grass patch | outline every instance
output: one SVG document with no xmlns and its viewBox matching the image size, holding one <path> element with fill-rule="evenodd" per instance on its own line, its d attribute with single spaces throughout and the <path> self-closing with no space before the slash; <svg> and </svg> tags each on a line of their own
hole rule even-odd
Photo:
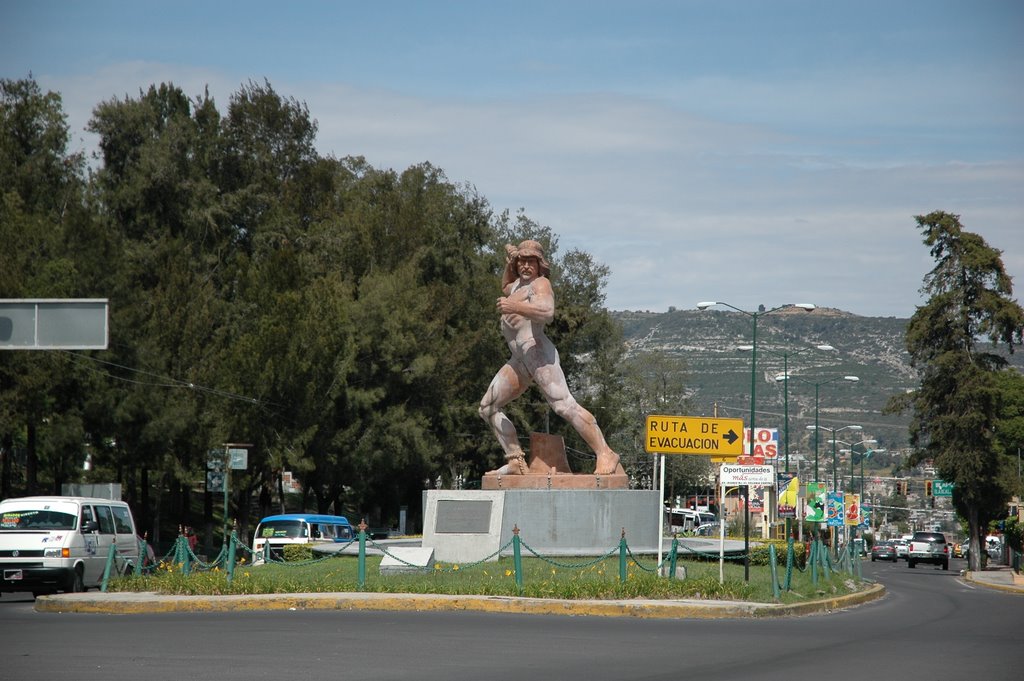
<svg viewBox="0 0 1024 681">
<path fill-rule="evenodd" d="M 793 570 L 791 590 L 775 600 L 768 566 L 750 566 L 750 580 L 745 582 L 743 566 L 726 561 L 723 584 L 719 581 L 718 561 L 679 560 L 677 564 L 686 568 L 687 579 L 667 579 L 654 574 L 655 558 L 639 556 L 627 563 L 627 579 L 620 582 L 618 556 L 597 560 L 590 558 L 523 558 L 523 589 L 517 588 L 512 557 L 469 565 L 437 564 L 427 572 L 384 576 L 379 573 L 380 555 L 366 557 L 366 581 L 361 589 L 358 583 L 358 559 L 354 556 L 338 556 L 310 562 L 236 566 L 232 583 L 222 569 L 182 575 L 179 565 L 164 563 L 151 574 L 112 579 L 108 591 L 154 591 L 167 594 L 204 595 L 288 593 L 368 592 L 514 596 L 560 599 L 695 599 L 795 603 L 864 590 L 866 584 L 845 573 L 831 572 L 827 580 L 819 573 L 816 586 L 809 571 Z M 778 570 L 779 580 L 784 581 L 785 567 Z"/>
</svg>

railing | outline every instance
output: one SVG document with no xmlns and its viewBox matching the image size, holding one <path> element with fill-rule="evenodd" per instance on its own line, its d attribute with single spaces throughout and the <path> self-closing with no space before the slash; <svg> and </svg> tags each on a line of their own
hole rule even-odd
<svg viewBox="0 0 1024 681">
<path fill-rule="evenodd" d="M 514 527 L 511 538 L 494 552 L 475 561 L 447 567 L 436 566 L 434 570 L 451 571 L 465 570 L 490 561 L 511 548 L 516 586 L 521 592 L 523 585 L 522 551 L 554 566 L 566 569 L 584 569 L 618 555 L 618 580 L 626 582 L 630 563 L 645 572 L 666 574 L 669 581 L 677 578 L 678 560 L 681 556 L 706 560 L 719 560 L 721 554 L 700 551 L 680 543 L 678 537 L 673 537 L 670 551 L 660 563 L 644 564 L 630 549 L 623 529 L 618 544 L 594 559 L 578 563 L 563 562 L 541 554 L 521 539 L 519 527 Z M 152 565 L 142 564 L 149 550 L 145 540 L 139 539 L 139 558 L 131 571 L 137 576 L 153 572 L 162 566 L 186 574 L 223 569 L 228 583 L 232 583 L 240 552 L 255 558 L 256 552 L 239 539 L 236 529 L 232 531 L 217 556 L 211 561 L 204 561 L 194 553 L 185 534 L 180 532 L 170 551 Z M 828 580 L 830 571 L 845 570 L 860 577 L 860 561 L 854 559 L 852 545 L 841 549 L 838 563 L 834 563 L 827 548 L 818 539 L 812 543 L 803 569 L 797 565 L 794 542 L 792 538 L 787 541 L 784 578 L 780 582 L 778 573 L 779 561 L 774 543 L 768 545 L 768 560 L 774 594 L 778 600 L 782 591 L 790 591 L 794 569 L 804 572 L 810 568 L 814 587 L 818 586 L 819 572 Z M 366 587 L 366 559 L 368 545 L 401 564 L 415 568 L 421 567 L 391 553 L 385 545 L 379 544 L 367 535 L 365 523 L 361 523 L 357 536 L 333 554 L 306 560 L 288 560 L 274 556 L 267 541 L 260 553 L 263 563 L 298 567 L 332 560 L 352 544 L 358 542 L 358 589 Z M 114 543 L 109 552 L 100 591 L 107 591 L 110 575 L 119 573 L 126 574 L 128 555 L 123 555 Z M 749 555 L 745 553 L 734 553 L 725 557 L 729 560 L 744 561 Z"/>
</svg>

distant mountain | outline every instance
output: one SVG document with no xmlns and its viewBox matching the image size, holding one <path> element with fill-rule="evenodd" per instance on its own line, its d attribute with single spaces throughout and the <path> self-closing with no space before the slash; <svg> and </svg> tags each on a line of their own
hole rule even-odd
<svg viewBox="0 0 1024 681">
<path fill-rule="evenodd" d="M 788 351 L 790 452 L 813 450 L 812 432 L 805 427 L 815 424 L 815 383 L 819 384 L 818 424 L 832 429 L 850 425 L 863 425 L 863 431 L 839 433 L 839 441 L 856 442 L 865 438 L 878 439 L 877 447 L 893 450 L 908 447 L 908 416 L 882 414 L 882 410 L 890 396 L 917 387 L 917 378 L 903 344 L 908 319 L 889 317 L 863 317 L 836 309 L 818 308 L 810 312 L 794 307 L 757 317 L 756 426 L 779 428 L 782 439 L 785 411 L 784 384 L 774 379 L 785 371 L 783 353 Z M 751 378 L 751 352 L 737 349 L 752 342 L 752 317 L 736 312 L 715 309 L 703 310 L 671 310 L 664 313 L 629 311 L 611 313 L 622 325 L 632 352 L 664 351 L 682 358 L 688 365 L 695 416 L 739 417 L 749 426 Z M 1024 368 L 1024 355 L 1017 353 L 1009 357 L 1013 364 Z M 819 452 L 825 451 L 829 434 L 820 433 Z M 813 346 L 828 344 L 836 350 L 820 351 Z M 842 379 L 849 374 L 860 378 L 856 383 Z"/>
</svg>

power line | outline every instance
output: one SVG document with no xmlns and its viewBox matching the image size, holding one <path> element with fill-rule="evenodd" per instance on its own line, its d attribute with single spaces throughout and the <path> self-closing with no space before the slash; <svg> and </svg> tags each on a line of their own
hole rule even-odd
<svg viewBox="0 0 1024 681">
<path fill-rule="evenodd" d="M 62 353 L 76 361 L 84 368 L 112 379 L 128 383 L 145 386 L 184 389 L 206 393 L 231 400 L 240 401 L 265 407 L 274 404 L 251 397 L 191 382 L 160 375 L 152 372 L 127 366 L 90 356 L 64 350 Z M 144 381 L 116 375 L 108 371 L 104 371 L 81 363 L 79 360 L 87 360 L 95 363 L 146 376 L 152 377 L 158 381 Z"/>
</svg>

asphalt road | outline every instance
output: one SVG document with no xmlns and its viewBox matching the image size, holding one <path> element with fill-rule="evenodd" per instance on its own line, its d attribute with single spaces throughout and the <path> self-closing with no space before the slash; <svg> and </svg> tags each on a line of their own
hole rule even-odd
<svg viewBox="0 0 1024 681">
<path fill-rule="evenodd" d="M 307 611 L 126 615 L 48 614 L 33 611 L 31 594 L 0 597 L 0 678 L 12 681 L 52 680 L 57 677 L 110 681 L 210 679 L 241 680 L 294 678 L 371 680 L 534 679 L 675 679 L 764 680 L 893 678 L 901 681 L 957 679 L 1024 679 L 1024 596 L 977 587 L 957 577 L 963 561 L 954 561 L 948 572 L 922 565 L 911 571 L 903 561 L 896 564 L 863 562 L 864 573 L 887 585 L 886 598 L 844 612 L 785 619 L 678 620 L 432 612 L 428 613 Z"/>
</svg>

